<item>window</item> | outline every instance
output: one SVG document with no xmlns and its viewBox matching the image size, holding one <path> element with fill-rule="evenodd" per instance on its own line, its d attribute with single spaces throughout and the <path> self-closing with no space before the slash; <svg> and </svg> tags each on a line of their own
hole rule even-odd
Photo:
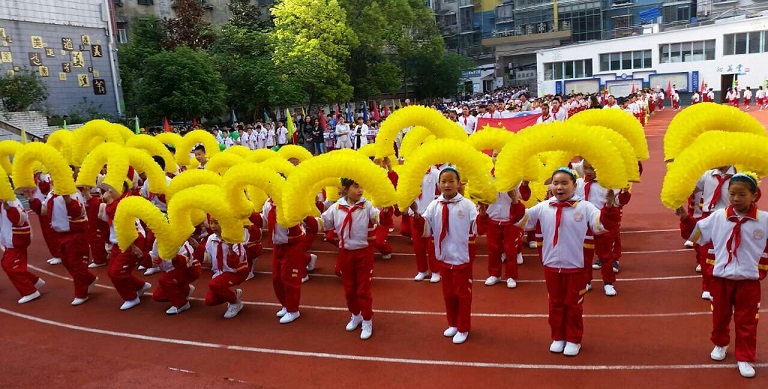
<svg viewBox="0 0 768 389">
<path fill-rule="evenodd" d="M 118 43 L 127 43 L 128 41 L 128 37 L 126 29 L 117 29 L 117 39 Z"/>
<path fill-rule="evenodd" d="M 663 44 L 659 46 L 660 63 L 690 62 L 708 60 L 714 60 L 714 54 L 715 40 L 708 40 L 706 41 L 680 42 L 680 43 Z"/>
<path fill-rule="evenodd" d="M 746 33 L 738 33 L 740 34 L 735 34 L 735 48 L 734 53 L 737 54 L 746 54 L 747 42 L 747 38 L 748 34 Z"/>
<path fill-rule="evenodd" d="M 681 62 L 682 62 L 682 58 L 681 45 L 680 43 L 675 43 L 670 45 L 670 62 L 674 63 Z"/>
<path fill-rule="evenodd" d="M 618 53 L 609 53 L 600 55 L 600 71 L 603 72 L 607 71 L 626 70 L 650 68 L 652 64 L 651 57 L 651 50 L 640 50 L 638 51 L 630 51 Z"/>
<path fill-rule="evenodd" d="M 631 69 L 632 67 L 632 52 L 622 52 L 621 54 L 622 62 L 621 60 L 622 68 L 623 69 Z"/>
<path fill-rule="evenodd" d="M 138 5 L 153 5 L 153 0 L 139 0 L 137 1 Z"/>
<path fill-rule="evenodd" d="M 733 55 L 734 53 L 734 48 L 735 36 L 732 34 L 727 34 L 724 36 L 723 51 L 723 55 Z"/>
<path fill-rule="evenodd" d="M 586 59 L 584 60 L 579 60 L 559 62 L 547 63 L 544 64 L 544 80 L 555 80 L 579 78 L 593 77 L 592 59 Z"/>
<path fill-rule="evenodd" d="M 544 66 L 544 79 L 547 80 L 552 80 L 554 79 L 553 68 L 554 63 L 545 63 Z"/>
<path fill-rule="evenodd" d="M 754 31 L 746 33 L 726 34 L 725 33 L 723 41 L 723 55 L 747 54 L 768 53 L 768 31 Z"/>
<path fill-rule="evenodd" d="M 610 54 L 600 54 L 600 71 L 602 72 L 607 71 L 611 68 L 609 67 L 610 61 Z"/>
<path fill-rule="evenodd" d="M 652 54 L 651 50 L 646 50 L 644 51 L 643 52 L 643 68 L 651 68 L 652 66 Z"/>
<path fill-rule="evenodd" d="M 753 54 L 761 52 L 761 40 L 762 32 L 750 32 L 748 36 L 748 53 Z"/>
<path fill-rule="evenodd" d="M 705 60 L 714 60 L 715 58 L 715 40 L 709 40 L 705 41 Z"/>
<path fill-rule="evenodd" d="M 763 52 L 768 52 L 768 31 L 763 31 L 764 36 L 763 43 Z"/>
</svg>

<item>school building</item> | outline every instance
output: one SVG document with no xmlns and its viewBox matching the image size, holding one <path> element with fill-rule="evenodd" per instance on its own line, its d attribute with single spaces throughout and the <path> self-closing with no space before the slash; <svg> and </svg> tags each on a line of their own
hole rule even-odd
<svg viewBox="0 0 768 389">
<path fill-rule="evenodd" d="M 634 89 L 661 87 L 666 90 L 668 85 L 673 85 L 684 94 L 700 88 L 703 84 L 712 89 L 720 96 L 734 84 L 743 89 L 748 86 L 755 89 L 764 84 L 768 74 L 768 15 L 764 14 L 758 17 L 743 17 L 709 22 L 703 25 L 659 32 L 652 25 L 640 34 L 628 37 L 541 50 L 536 52 L 538 94 L 597 93 L 604 89 L 617 96 L 626 96 Z"/>
</svg>

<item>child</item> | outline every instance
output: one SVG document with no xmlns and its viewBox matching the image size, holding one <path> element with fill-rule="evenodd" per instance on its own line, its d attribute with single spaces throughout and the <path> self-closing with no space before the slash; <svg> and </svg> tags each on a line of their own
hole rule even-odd
<svg viewBox="0 0 768 389">
<path fill-rule="evenodd" d="M 414 203 L 411 207 L 415 214 L 414 218 L 422 221 L 424 236 L 432 236 L 434 240 L 434 247 L 443 281 L 443 294 L 449 327 L 442 334 L 447 337 L 453 337 L 453 344 L 460 344 L 465 342 L 469 334 L 471 321 L 472 283 L 472 265 L 476 250 L 475 246 L 477 209 L 475 205 L 459 193 L 460 181 L 459 172 L 452 167 L 446 167 L 439 174 L 439 185 L 442 193 L 437 199 L 433 200 L 421 215 L 418 211 L 418 204 Z"/>
<path fill-rule="evenodd" d="M 198 169 L 205 169 L 205 167 L 208 161 L 208 159 L 206 155 L 206 150 L 204 146 L 205 145 L 199 144 L 201 145 L 197 145 L 194 149 L 194 155 L 199 164 Z"/>
<path fill-rule="evenodd" d="M 190 240 L 182 245 L 173 259 L 169 261 L 160 260 L 157 250 L 157 241 L 155 241 L 152 248 L 151 255 L 153 263 L 164 272 L 159 279 L 159 286 L 155 290 L 153 294 L 153 300 L 160 302 L 171 302 L 171 307 L 166 310 L 166 314 L 171 315 L 175 315 L 187 310 L 191 307 L 188 299 L 196 288 L 190 284 L 199 278 L 201 271 L 201 267 L 200 262 L 194 257 L 195 247 L 199 246 L 198 242 L 190 238 Z"/>
<path fill-rule="evenodd" d="M 21 296 L 17 303 L 23 304 L 39 298 L 41 294 L 38 290 L 45 285 L 45 281 L 27 270 L 27 248 L 31 242 L 31 230 L 28 218 L 19 201 L 0 201 L 0 243 L 4 249 L 1 264 L 8 277 Z"/>
<path fill-rule="evenodd" d="M 288 141 L 289 134 L 288 130 L 284 125 L 282 121 L 278 121 L 277 124 L 277 128 L 276 132 L 277 138 L 277 142 L 278 146 L 283 146 L 288 144 L 289 140 Z"/>
<path fill-rule="evenodd" d="M 411 227 L 410 232 L 416 259 L 417 271 L 414 281 L 422 281 L 428 277 L 431 283 L 435 283 L 440 282 L 441 278 L 432 243 L 429 235 L 423 236 L 421 234 L 425 227 L 423 218 L 414 217 L 410 217 L 411 223 Z M 426 173 L 422 181 L 422 188 L 421 193 L 415 203 L 416 208 L 411 210 L 412 213 L 416 213 L 423 214 L 427 208 L 440 194 L 440 189 L 438 185 L 440 172 L 438 164 L 430 167 Z"/>
<path fill-rule="evenodd" d="M 276 146 L 276 133 L 275 131 L 270 124 L 266 123 L 265 122 L 266 131 L 266 135 L 265 144 L 266 148 L 271 149 Z"/>
<path fill-rule="evenodd" d="M 339 243 L 339 265 L 348 308 L 352 316 L 346 327 L 346 331 L 354 331 L 362 323 L 361 339 L 366 340 L 372 336 L 372 317 L 373 316 L 371 290 L 374 256 L 373 248 L 369 243 L 369 229 L 372 225 L 380 223 L 380 217 L 390 216 L 387 210 L 381 212 L 370 204 L 363 196 L 363 189 L 358 183 L 351 179 L 344 178 L 341 180 L 344 193 L 343 197 L 322 214 L 321 219 L 323 228 L 338 231 Z"/>
<path fill-rule="evenodd" d="M 576 356 L 580 351 L 583 333 L 583 302 L 586 289 L 583 249 L 583 243 L 588 227 L 598 235 L 616 227 L 619 209 L 614 207 L 615 194 L 610 189 L 606 195 L 604 208 L 600 211 L 588 201 L 582 201 L 575 193 L 577 187 L 576 174 L 573 170 L 564 167 L 556 170 L 551 178 L 552 198 L 526 210 L 516 197 L 512 198 L 513 207 L 510 219 L 519 227 L 530 230 L 540 221 L 543 234 L 542 256 L 547 289 L 549 296 L 549 322 L 553 341 L 549 352 L 562 353 L 567 356 Z"/>
<path fill-rule="evenodd" d="M 768 231 L 768 212 L 758 210 L 755 204 L 758 198 L 758 185 L 754 178 L 745 174 L 735 174 L 728 183 L 730 205 L 697 222 L 690 218 L 683 206 L 675 212 L 680 217 L 682 235 L 699 244 L 711 242 L 714 247 L 714 265 L 707 270 L 712 274 L 711 286 L 713 315 L 713 327 L 711 339 L 715 346 L 710 355 L 713 360 L 720 361 L 725 359 L 730 338 L 729 327 L 732 314 L 734 318 L 736 339 L 735 354 L 740 374 L 744 377 L 751 378 L 756 374 L 753 365 L 755 360 L 758 313 L 761 297 L 760 280 L 764 279 L 768 270 L 768 257 L 766 253 L 766 231 Z"/>
<path fill-rule="evenodd" d="M 335 127 L 336 143 L 336 149 L 348 148 L 352 148 L 352 143 L 350 137 L 351 130 L 349 124 L 345 123 L 345 119 L 342 115 L 338 115 L 338 122 Z"/>
<path fill-rule="evenodd" d="M 27 195 L 29 202 L 30 208 L 37 214 L 45 244 L 52 256 L 46 263 L 53 265 L 61 264 L 60 251 L 59 243 L 56 239 L 55 234 L 51 228 L 49 215 L 43 214 L 42 209 L 48 195 L 51 191 L 51 179 L 49 175 L 38 171 L 34 176 L 36 187 L 32 194 Z"/>
<path fill-rule="evenodd" d="M 97 268 L 107 265 L 108 254 L 106 248 L 108 233 L 108 225 L 102 220 L 98 218 L 98 213 L 102 202 L 101 191 L 98 187 L 91 188 L 89 191 L 83 191 L 84 198 L 86 202 L 86 215 L 88 219 L 88 227 L 86 231 L 86 238 L 90 247 L 92 262 L 87 266 L 90 268 Z M 105 176 L 105 172 L 103 169 L 96 181 L 99 185 Z"/>
<path fill-rule="evenodd" d="M 203 262 L 204 257 L 208 257 L 212 266 L 213 275 L 208 285 L 208 290 L 204 303 L 209 306 L 215 306 L 227 302 L 227 308 L 223 318 L 234 318 L 243 309 L 242 296 L 242 289 L 231 290 L 230 287 L 238 286 L 247 279 L 249 271 L 245 251 L 244 243 L 233 243 L 224 241 L 221 236 L 221 227 L 217 219 L 210 217 L 209 226 L 213 233 L 207 237 L 205 244 L 198 245 L 195 253 L 198 261 Z"/>
</svg>

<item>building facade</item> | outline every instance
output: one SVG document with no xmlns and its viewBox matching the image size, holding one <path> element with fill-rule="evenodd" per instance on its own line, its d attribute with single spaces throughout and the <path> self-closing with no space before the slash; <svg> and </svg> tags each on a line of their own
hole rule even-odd
<svg viewBox="0 0 768 389">
<path fill-rule="evenodd" d="M 539 95 L 577 92 L 595 93 L 604 89 L 618 96 L 628 95 L 631 90 L 646 87 L 667 89 L 671 85 L 684 92 L 699 90 L 704 85 L 717 91 L 723 91 L 735 85 L 742 89 L 748 86 L 755 89 L 765 84 L 768 74 L 768 16 L 766 11 L 765 16 L 749 17 L 744 16 L 709 22 L 704 25 L 660 32 L 649 30 L 646 34 L 537 51 L 537 84 Z"/>
<path fill-rule="evenodd" d="M 53 0 L 1 0 L 0 5 L 0 70 L 5 74 L 12 74 L 23 69 L 29 69 L 37 73 L 47 86 L 49 96 L 41 109 L 49 114 L 65 115 L 74 111 L 87 109 L 117 115 L 121 114 L 121 94 L 117 69 L 117 60 L 109 0 L 72 0 L 64 2 Z"/>
</svg>

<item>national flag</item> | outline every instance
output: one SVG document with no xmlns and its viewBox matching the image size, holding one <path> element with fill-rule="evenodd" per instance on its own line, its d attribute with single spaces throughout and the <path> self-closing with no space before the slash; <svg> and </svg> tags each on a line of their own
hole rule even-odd
<svg viewBox="0 0 768 389">
<path fill-rule="evenodd" d="M 326 127 L 326 119 L 324 110 L 321 106 L 318 113 L 321 130 L 324 131 L 325 131 Z"/>
<path fill-rule="evenodd" d="M 363 118 L 364 122 L 368 123 L 368 116 L 367 103 L 364 103 L 363 106 Z"/>
<path fill-rule="evenodd" d="M 165 132 L 171 132 L 171 128 L 167 119 L 167 117 L 164 117 L 163 122 L 163 127 Z"/>
<path fill-rule="evenodd" d="M 498 128 L 513 132 L 517 132 L 522 129 L 536 124 L 537 119 L 542 115 L 540 113 L 526 112 L 520 112 L 520 114 L 510 118 L 477 118 L 477 130 L 479 131 L 486 128 Z"/>
<path fill-rule="evenodd" d="M 288 131 L 288 134 L 289 138 L 293 138 L 293 133 L 294 135 L 295 129 L 294 124 L 288 108 L 285 109 L 286 119 L 286 127 Z"/>
<path fill-rule="evenodd" d="M 139 119 L 137 115 L 136 115 L 134 119 L 134 130 L 135 134 L 140 134 L 141 132 Z"/>
<path fill-rule="evenodd" d="M 235 111 L 233 108 L 231 112 L 232 118 L 232 123 L 233 125 L 237 123 L 237 118 L 235 112 Z"/>
<path fill-rule="evenodd" d="M 27 134 L 26 136 L 26 131 L 22 127 L 20 134 L 20 141 L 23 145 L 24 144 L 28 143 Z"/>
<path fill-rule="evenodd" d="M 381 120 L 379 109 L 375 100 L 372 102 L 373 116 L 374 120 L 379 121 Z"/>
</svg>

